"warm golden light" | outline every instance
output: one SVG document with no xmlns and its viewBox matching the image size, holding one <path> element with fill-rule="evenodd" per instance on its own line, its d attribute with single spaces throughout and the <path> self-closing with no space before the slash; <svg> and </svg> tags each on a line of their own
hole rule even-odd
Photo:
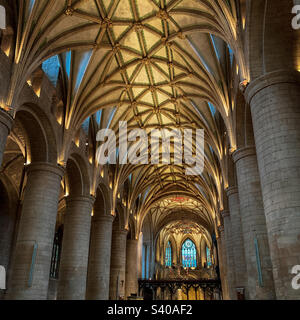
<svg viewBox="0 0 300 320">
<path fill-rule="evenodd" d="M 12 108 L 7 105 L 2 101 L 1 103 L 0 101 L 0 108 L 8 112 L 12 110 Z"/>
<path fill-rule="evenodd" d="M 11 49 L 10 51 L 10 47 L 9 47 L 5 49 L 4 52 L 7 57 L 9 57 Z"/>
<path fill-rule="evenodd" d="M 80 142 L 79 137 L 76 137 L 74 142 L 77 147 L 79 148 L 80 144 Z"/>
<path fill-rule="evenodd" d="M 62 125 L 63 118 L 64 117 L 60 116 L 57 118 L 57 122 L 61 125 Z"/>
<path fill-rule="evenodd" d="M 232 146 L 229 150 L 230 154 L 234 153 L 236 150 L 237 149 L 235 145 L 233 148 Z"/>
<path fill-rule="evenodd" d="M 242 19 L 242 26 L 244 30 L 245 28 L 246 20 L 244 16 Z"/>
<path fill-rule="evenodd" d="M 34 90 L 34 91 L 37 97 L 40 97 L 41 91 L 41 87 L 38 88 Z"/>
<path fill-rule="evenodd" d="M 24 166 L 27 166 L 31 164 L 31 161 L 27 159 L 26 163 L 24 163 Z"/>
</svg>

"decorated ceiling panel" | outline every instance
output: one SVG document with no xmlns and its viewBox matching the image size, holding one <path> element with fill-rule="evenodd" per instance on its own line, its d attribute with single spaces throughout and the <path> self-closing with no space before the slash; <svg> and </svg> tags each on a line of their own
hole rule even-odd
<svg viewBox="0 0 300 320">
<path fill-rule="evenodd" d="M 68 131 L 75 132 L 84 124 L 85 130 L 89 130 L 89 117 L 95 120 L 95 129 L 111 128 L 117 132 L 119 121 L 128 121 L 128 127 L 145 129 L 148 134 L 153 129 L 177 129 L 181 132 L 187 128 L 194 129 L 199 128 L 205 130 L 205 165 L 203 173 L 197 176 L 185 176 L 186 163 L 165 165 L 116 165 L 114 172 L 114 194 L 118 195 L 118 188 L 129 182 L 127 205 L 129 212 L 136 212 L 138 224 L 142 224 L 145 215 L 156 211 L 161 213 L 179 210 L 197 212 L 210 225 L 215 224 L 216 208 L 221 207 L 216 199 L 221 197 L 222 174 L 226 149 L 224 145 L 224 129 L 229 136 L 231 150 L 235 149 L 234 128 L 232 122 L 233 107 L 230 91 L 232 52 L 239 66 L 239 78 L 247 78 L 242 57 L 238 49 L 240 42 L 237 26 L 237 8 L 232 0 L 47 0 L 32 1 L 24 0 L 19 2 L 21 14 L 16 46 L 15 63 L 7 104 L 13 106 L 15 98 L 34 70 L 51 57 L 57 56 L 62 72 L 65 112 L 63 124 Z M 175 201 L 176 197 L 186 199 L 182 202 Z M 173 148 L 172 152 L 179 151 Z"/>
</svg>

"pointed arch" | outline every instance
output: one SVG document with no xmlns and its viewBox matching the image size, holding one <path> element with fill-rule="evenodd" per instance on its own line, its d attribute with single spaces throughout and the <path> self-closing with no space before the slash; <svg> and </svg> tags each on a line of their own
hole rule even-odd
<svg viewBox="0 0 300 320">
<path fill-rule="evenodd" d="M 290 70 L 297 69 L 297 65 L 299 53 L 299 31 L 291 28 L 293 0 L 273 0 L 271 1 L 263 0 L 257 1 L 247 1 L 247 27 L 246 38 L 248 49 L 248 57 L 249 69 L 251 73 L 251 81 L 269 72 L 280 70 Z"/>
<path fill-rule="evenodd" d="M 190 237 L 183 242 L 181 248 L 182 262 L 182 266 L 185 268 L 196 268 L 197 266 L 197 252 L 195 243 L 191 239 Z"/>
<path fill-rule="evenodd" d="M 172 250 L 172 262 L 175 266 L 178 263 L 179 259 L 177 242 L 176 241 L 173 234 L 169 234 L 168 239 L 169 243 L 170 242 Z"/>
<path fill-rule="evenodd" d="M 56 164 L 58 157 L 57 142 L 56 137 L 53 126 L 47 116 L 37 105 L 31 104 L 27 104 L 21 106 L 16 114 L 15 121 L 19 123 L 21 128 L 23 129 L 24 135 L 27 151 L 27 162 L 47 162 Z"/>
<path fill-rule="evenodd" d="M 171 267 L 172 265 L 172 260 L 173 262 L 172 258 L 174 253 L 173 254 L 172 246 L 170 241 L 168 241 L 167 244 L 165 251 L 165 266 L 167 267 Z"/>
<path fill-rule="evenodd" d="M 90 195 L 90 176 L 87 163 L 84 158 L 83 158 L 78 154 L 72 154 L 69 158 L 67 163 L 66 170 L 66 185 L 68 192 L 71 196 L 86 195 Z"/>
</svg>

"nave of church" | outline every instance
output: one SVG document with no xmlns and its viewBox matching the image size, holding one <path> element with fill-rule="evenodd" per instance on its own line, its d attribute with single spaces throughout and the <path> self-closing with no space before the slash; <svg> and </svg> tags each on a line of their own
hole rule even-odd
<svg viewBox="0 0 300 320">
<path fill-rule="evenodd" d="M 295 7 L 300 7 L 299 0 L 0 0 L 0 300 L 300 300 L 300 28 L 295 27 Z"/>
</svg>

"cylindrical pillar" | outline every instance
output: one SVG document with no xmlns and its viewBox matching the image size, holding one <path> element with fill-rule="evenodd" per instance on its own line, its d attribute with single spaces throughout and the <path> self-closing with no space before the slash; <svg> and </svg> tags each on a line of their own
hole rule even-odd
<svg viewBox="0 0 300 320">
<path fill-rule="evenodd" d="M 47 298 L 52 249 L 54 236 L 60 189 L 60 184 L 64 171 L 60 166 L 47 163 L 33 163 L 26 168 L 27 172 L 27 182 L 24 197 L 23 205 L 14 255 L 11 272 L 10 286 L 8 290 L 8 299 L 15 299 L 19 300 L 32 299 L 41 300 Z"/>
<path fill-rule="evenodd" d="M 119 300 L 119 296 L 125 298 L 125 283 L 126 261 L 126 248 L 127 230 L 123 230 L 115 229 L 112 236 L 111 258 L 110 275 L 110 299 L 115 300 Z"/>
<path fill-rule="evenodd" d="M 292 287 L 291 282 L 294 276 L 291 272 L 293 267 L 300 264 L 300 126 L 300 72 L 283 70 L 264 75 L 250 83 L 246 91 L 246 97 L 251 109 L 256 147 L 263 197 L 273 270 L 273 274 L 277 299 L 300 299 L 299 292 Z"/>
<path fill-rule="evenodd" d="M 228 202 L 230 213 L 232 240 L 234 247 L 233 254 L 234 258 L 236 287 L 243 288 L 245 289 L 245 294 L 247 298 L 248 295 L 247 284 L 247 270 L 246 266 L 244 245 L 243 232 L 241 221 L 240 212 L 240 203 L 239 198 L 238 191 L 237 187 L 232 187 L 227 189 L 227 194 Z"/>
<path fill-rule="evenodd" d="M 88 272 L 87 295 L 87 300 L 108 300 L 109 298 L 110 265 L 111 259 L 111 250 L 112 230 L 112 226 L 114 217 L 111 215 L 104 215 L 102 216 L 95 216 L 92 222 L 91 236 L 90 251 Z"/>
<path fill-rule="evenodd" d="M 207 264 L 206 247 L 206 242 L 204 237 L 202 235 L 200 246 L 200 255 L 201 267 L 205 268 L 204 267 L 204 265 L 207 269 Z M 180 251 L 179 253 L 179 257 L 181 255 Z"/>
<path fill-rule="evenodd" d="M 137 259 L 138 249 L 138 240 L 133 240 L 129 239 L 127 240 L 126 251 L 126 275 L 125 288 L 125 292 L 126 298 L 132 294 L 138 294 L 138 272 L 137 267 L 138 267 L 137 263 L 138 263 Z"/>
<path fill-rule="evenodd" d="M 7 138 L 9 134 L 13 124 L 13 119 L 4 109 L 0 108 L 0 166 L 1 166 L 5 149 Z"/>
<path fill-rule="evenodd" d="M 60 266 L 59 274 L 58 299 L 67 300 L 84 300 L 86 293 L 86 286 L 88 262 L 89 245 L 90 239 L 91 217 L 93 204 L 95 199 L 90 196 L 78 196 L 76 197 L 68 197 L 66 201 L 67 202 L 67 206 L 64 223 L 64 228 Z"/>
<path fill-rule="evenodd" d="M 257 159 L 254 147 L 248 147 L 236 151 L 232 156 L 236 164 L 237 176 L 240 204 L 241 219 L 243 232 L 245 255 L 247 271 L 249 298 L 252 300 L 256 299 L 260 300 L 265 299 L 269 300 L 275 298 L 274 286 L 268 239 L 266 226 L 266 222 L 263 205 L 262 198 L 259 174 L 257 164 Z"/>
<path fill-rule="evenodd" d="M 235 282 L 235 274 L 234 253 L 234 246 L 232 236 L 231 223 L 230 216 L 230 212 L 226 210 L 225 210 L 221 212 L 221 213 L 224 223 L 224 234 L 226 250 L 226 270 L 228 285 L 228 289 L 229 299 L 232 300 L 236 300 L 237 296 L 235 290 L 236 285 Z"/>
<path fill-rule="evenodd" d="M 221 276 L 222 292 L 223 300 L 229 300 L 228 286 L 227 277 L 227 271 L 226 269 L 227 265 L 226 248 L 225 241 L 224 226 L 222 225 L 220 226 L 219 227 L 219 238 L 217 239 L 218 243 L 219 258 L 220 278 Z"/>
</svg>

